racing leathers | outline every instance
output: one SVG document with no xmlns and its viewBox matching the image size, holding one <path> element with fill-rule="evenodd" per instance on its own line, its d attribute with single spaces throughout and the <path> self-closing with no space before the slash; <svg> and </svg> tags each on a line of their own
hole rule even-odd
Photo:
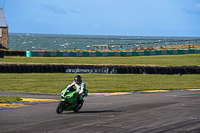
<svg viewBox="0 0 200 133">
<path fill-rule="evenodd" d="M 80 100 L 83 100 L 84 94 L 83 96 L 86 86 L 86 85 L 84 81 L 80 81 L 82 82 L 79 84 L 78 84 L 74 81 L 69 85 L 68 84 L 67 88 L 70 88 L 74 86 L 76 87 L 76 91 L 80 93 L 79 94 Z"/>
</svg>

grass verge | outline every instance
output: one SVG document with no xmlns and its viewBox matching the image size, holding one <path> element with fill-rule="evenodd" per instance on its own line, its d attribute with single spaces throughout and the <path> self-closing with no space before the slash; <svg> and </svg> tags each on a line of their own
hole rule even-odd
<svg viewBox="0 0 200 133">
<path fill-rule="evenodd" d="M 151 74 L 147 75 L 135 74 L 81 74 L 82 78 L 86 83 L 87 88 L 90 93 L 111 92 L 123 92 L 132 91 L 155 90 L 167 90 L 190 89 L 200 89 L 200 85 L 199 78 L 200 80 L 200 75 L 196 74 L 190 75 L 184 75 L 180 76 L 174 75 L 158 75 L 160 74 L 155 75 Z M 18 91 L 27 92 L 50 93 L 60 93 L 66 86 L 72 82 L 74 77 L 77 74 L 57 73 L 37 73 L 23 74 L 19 74 L 11 73 L 13 74 L 4 73 L 0 73 L 0 91 Z"/>
<path fill-rule="evenodd" d="M 182 55 L 165 55 L 145 56 L 141 56 L 121 57 L 10 57 L 0 58 L 0 64 L 10 63 L 15 64 L 20 64 L 18 63 L 27 64 L 73 64 L 82 64 L 80 65 L 87 64 L 98 64 L 103 65 L 101 64 L 110 65 L 133 65 L 152 66 L 200 66 L 200 54 L 184 54 Z"/>
<path fill-rule="evenodd" d="M 2 103 L 13 102 L 23 100 L 18 96 L 0 96 L 0 103 Z"/>
</svg>

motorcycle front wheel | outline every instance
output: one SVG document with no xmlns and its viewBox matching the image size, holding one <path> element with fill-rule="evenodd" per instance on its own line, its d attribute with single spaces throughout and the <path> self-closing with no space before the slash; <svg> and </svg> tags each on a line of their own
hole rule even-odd
<svg viewBox="0 0 200 133">
<path fill-rule="evenodd" d="M 61 114 L 64 110 L 63 107 L 63 103 L 64 102 L 60 101 L 57 106 L 56 110 L 57 114 Z"/>
</svg>

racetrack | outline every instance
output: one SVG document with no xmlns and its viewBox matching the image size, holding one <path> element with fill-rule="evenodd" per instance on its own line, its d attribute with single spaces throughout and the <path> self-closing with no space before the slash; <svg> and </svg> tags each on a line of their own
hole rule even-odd
<svg viewBox="0 0 200 133">
<path fill-rule="evenodd" d="M 189 132 L 196 133 L 200 131 L 200 91 L 182 91 L 159 92 L 149 93 L 145 92 L 135 93 L 127 95 L 108 96 L 102 95 L 91 95 L 85 98 L 85 102 L 83 107 L 79 113 L 69 112 L 64 112 L 61 114 L 56 114 L 56 110 L 57 102 L 49 103 L 38 103 L 28 106 L 11 109 L 4 109 L 0 110 L 0 133 L 10 132 L 20 133 L 35 132 L 61 133 L 72 132 L 74 133 L 79 132 L 85 133 L 104 132 L 146 132 L 150 133 L 161 132 Z M 0 95 L 18 95 L 24 98 L 36 98 L 55 99 L 59 99 L 59 94 L 39 94 L 33 93 L 11 92 L 1 92 Z"/>
</svg>

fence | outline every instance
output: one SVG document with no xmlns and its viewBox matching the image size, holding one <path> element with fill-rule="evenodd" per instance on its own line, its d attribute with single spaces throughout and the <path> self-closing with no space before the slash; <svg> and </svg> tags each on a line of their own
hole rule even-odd
<svg viewBox="0 0 200 133">
<path fill-rule="evenodd" d="M 128 49 L 135 50 L 147 50 L 164 49 L 185 48 L 195 48 L 196 46 L 200 48 L 200 43 L 200 39 L 196 39 L 194 40 L 186 40 L 170 41 L 166 41 L 152 42 L 140 43 L 124 44 L 112 44 L 96 45 L 92 45 L 92 49 L 95 50 L 130 50 Z M 197 46 L 198 44 L 199 46 Z"/>
</svg>

